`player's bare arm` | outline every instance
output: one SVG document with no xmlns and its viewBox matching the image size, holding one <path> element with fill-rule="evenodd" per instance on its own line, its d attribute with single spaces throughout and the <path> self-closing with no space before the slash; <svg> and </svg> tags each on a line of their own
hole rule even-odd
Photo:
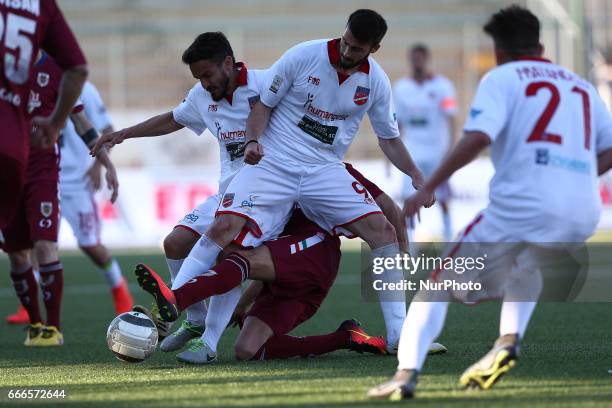
<svg viewBox="0 0 612 408">
<path fill-rule="evenodd" d="M 81 137 L 84 142 L 88 147 L 92 147 L 98 139 L 97 133 L 83 111 L 69 115 L 74 125 L 76 131 Z M 106 149 L 103 149 L 98 152 L 97 159 L 106 170 L 105 178 L 108 186 L 112 193 L 110 201 L 114 203 L 118 195 L 119 185 L 116 170 L 110 158 Z"/>
<path fill-rule="evenodd" d="M 91 150 L 92 156 L 96 157 L 102 147 L 110 148 L 115 145 L 122 143 L 125 139 L 145 137 L 152 137 L 165 135 L 182 129 L 184 126 L 178 123 L 174 119 L 173 114 L 171 111 L 153 117 L 145 121 L 135 125 L 112 133 L 106 134 L 100 137 L 95 145 Z"/>
<path fill-rule="evenodd" d="M 466 165 L 476 158 L 481 151 L 488 146 L 491 142 L 490 138 L 485 134 L 481 132 L 466 132 L 464 136 L 434 173 L 430 180 L 425 183 L 422 189 L 418 190 L 416 194 L 406 200 L 404 204 L 403 212 L 405 217 L 411 217 L 417 213 L 421 207 L 426 204 L 429 197 L 442 182 L 450 178 L 453 173 Z"/>
<path fill-rule="evenodd" d="M 248 117 L 246 127 L 247 137 L 245 143 L 245 150 L 244 159 L 245 163 L 253 165 L 258 163 L 263 158 L 264 154 L 263 146 L 257 142 L 259 138 L 268 125 L 272 109 L 260 102 L 257 102 Z"/>
<path fill-rule="evenodd" d="M 260 281 L 251 281 L 248 287 L 244 290 L 231 318 L 230 325 L 235 326 L 241 324 L 244 319 L 245 314 L 253 303 L 255 299 L 262 289 L 264 284 Z"/>
<path fill-rule="evenodd" d="M 36 129 L 34 136 L 33 143 L 44 148 L 49 148 L 55 144 L 64 125 L 81 92 L 88 75 L 88 70 L 87 65 L 80 65 L 69 69 L 64 72 L 60 86 L 58 98 L 53 113 L 48 117 L 35 117 L 32 122 Z"/>
<path fill-rule="evenodd" d="M 375 200 L 383 212 L 384 215 L 394 227 L 401 252 L 408 253 L 408 239 L 405 221 L 404 217 L 402 215 L 402 211 L 392 198 L 385 193 L 377 196 Z"/>
<path fill-rule="evenodd" d="M 411 177 L 414 188 L 418 190 L 422 188 L 425 182 L 425 181 L 421 172 L 415 164 L 400 137 L 398 138 L 389 139 L 379 138 L 379 145 L 384 154 L 394 165 L 396 167 L 406 174 Z M 432 206 L 435 202 L 435 196 L 433 191 L 425 205 L 427 207 Z"/>
</svg>

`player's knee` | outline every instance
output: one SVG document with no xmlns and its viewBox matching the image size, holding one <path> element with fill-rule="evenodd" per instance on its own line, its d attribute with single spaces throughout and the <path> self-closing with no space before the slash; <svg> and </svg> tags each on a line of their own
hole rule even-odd
<svg viewBox="0 0 612 408">
<path fill-rule="evenodd" d="M 370 224 L 370 230 L 368 236 L 364 238 L 370 246 L 374 248 L 378 247 L 395 242 L 397 242 L 396 232 L 394 226 L 383 216 L 374 218 Z"/>
<path fill-rule="evenodd" d="M 229 214 L 224 214 L 215 218 L 214 222 L 207 232 L 206 234 L 208 238 L 218 243 L 223 242 L 230 242 L 240 231 L 246 222 L 244 218 Z"/>
<path fill-rule="evenodd" d="M 174 232 L 178 230 L 174 229 L 170 234 L 168 234 L 165 238 L 163 242 L 163 246 L 166 257 L 170 259 L 182 259 L 186 258 L 189 253 L 189 249 L 186 249 L 184 243 L 180 241 L 179 233 Z"/>
<path fill-rule="evenodd" d="M 11 267 L 11 269 L 15 271 L 19 271 L 30 266 L 30 255 L 29 250 L 18 251 L 12 252 L 8 254 Z"/>
<path fill-rule="evenodd" d="M 58 261 L 57 248 L 57 244 L 52 241 L 40 240 L 42 241 L 36 241 L 34 245 L 34 252 L 36 256 L 37 261 L 41 264 L 45 264 Z"/>
</svg>

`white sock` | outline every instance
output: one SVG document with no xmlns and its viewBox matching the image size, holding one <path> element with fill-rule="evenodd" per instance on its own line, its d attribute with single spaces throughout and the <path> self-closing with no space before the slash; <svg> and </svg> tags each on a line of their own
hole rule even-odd
<svg viewBox="0 0 612 408">
<path fill-rule="evenodd" d="M 228 324 L 241 296 L 241 287 L 237 286 L 228 292 L 220 295 L 215 295 L 210 298 L 209 312 L 206 317 L 205 327 L 205 331 L 202 336 L 203 341 L 211 348 L 213 352 L 216 352 L 218 343 L 224 331 Z"/>
<path fill-rule="evenodd" d="M 405 294 L 402 293 L 402 299 L 397 299 L 393 298 L 394 294 L 387 292 L 379 292 L 379 301 L 385 322 L 387 337 L 387 343 L 393 345 L 398 343 L 402 327 L 406 315 L 406 307 Z M 399 245 L 395 243 L 371 250 L 371 259 L 383 257 L 386 258 L 395 258 L 399 253 Z M 384 283 L 389 283 L 393 282 L 400 283 L 404 278 L 402 269 L 392 268 L 394 269 L 387 269 L 380 276 Z M 392 297 L 394 301 L 386 301 Z"/>
<path fill-rule="evenodd" d="M 453 237 L 452 224 L 451 220 L 450 213 L 449 211 L 445 212 L 442 212 L 443 230 L 444 238 L 445 242 L 452 242 Z"/>
<path fill-rule="evenodd" d="M 448 307 L 448 302 L 423 302 L 413 301 L 410 305 L 407 316 L 402 329 L 398 352 L 398 370 L 405 369 L 414 369 L 421 371 L 430 346 L 434 340 L 438 337 L 443 327 Z"/>
<path fill-rule="evenodd" d="M 177 260 L 166 258 L 166 262 L 170 273 L 170 280 L 171 284 L 173 283 L 175 279 L 178 274 L 183 263 L 184 259 Z"/>
<path fill-rule="evenodd" d="M 36 282 L 40 282 L 40 273 L 38 269 L 33 269 L 33 273 L 36 280 Z"/>
<path fill-rule="evenodd" d="M 507 334 L 518 334 L 520 340 L 523 338 L 532 314 L 536 306 L 537 302 L 511 302 L 507 301 L 502 303 L 502 306 L 500 316 L 500 336 Z"/>
<path fill-rule="evenodd" d="M 207 315 L 207 307 L 205 301 L 201 301 L 193 304 L 189 306 L 186 310 L 186 317 L 188 322 L 195 325 L 203 325 Z M 184 259 L 177 260 L 166 258 L 167 265 L 170 272 L 171 284 L 173 283 L 177 276 L 183 263 Z"/>
<path fill-rule="evenodd" d="M 197 276 L 206 273 L 215 263 L 216 259 L 222 248 L 203 234 L 196 243 L 180 268 L 179 272 L 172 283 L 172 289 L 174 290 L 179 288 L 187 282 Z"/>
<path fill-rule="evenodd" d="M 113 259 L 101 268 L 100 267 L 100 271 L 104 276 L 108 284 L 112 288 L 116 288 L 122 283 L 123 277 L 121 269 L 117 261 L 113 257 Z"/>
</svg>

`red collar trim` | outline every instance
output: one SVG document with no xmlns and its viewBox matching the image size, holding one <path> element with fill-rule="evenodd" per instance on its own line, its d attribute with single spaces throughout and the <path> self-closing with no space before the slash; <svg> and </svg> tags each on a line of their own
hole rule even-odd
<svg viewBox="0 0 612 408">
<path fill-rule="evenodd" d="M 237 62 L 235 66 L 235 67 L 240 69 L 240 73 L 238 79 L 237 86 L 242 86 L 247 85 L 247 75 L 248 73 L 246 65 L 242 62 Z M 230 95 L 225 96 L 225 98 L 231 106 L 233 98 L 233 94 L 232 94 Z"/>
<path fill-rule="evenodd" d="M 531 56 L 522 56 L 517 58 L 516 57 L 515 61 L 535 61 L 548 63 L 552 63 L 553 62 L 543 57 Z"/>
<path fill-rule="evenodd" d="M 333 39 L 327 42 L 327 49 L 330 62 L 334 67 L 338 65 L 340 59 L 339 48 L 340 38 Z M 368 59 L 367 59 L 359 66 L 358 71 L 359 71 L 368 75 L 370 70 L 370 65 Z"/>
</svg>

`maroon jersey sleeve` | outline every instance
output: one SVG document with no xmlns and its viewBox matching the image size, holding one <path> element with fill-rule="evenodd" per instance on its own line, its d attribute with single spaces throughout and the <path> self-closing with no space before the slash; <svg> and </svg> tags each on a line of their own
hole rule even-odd
<svg viewBox="0 0 612 408">
<path fill-rule="evenodd" d="M 385 193 L 378 186 L 364 176 L 358 171 L 349 163 L 345 162 L 345 166 L 348 172 L 360 183 L 365 187 L 372 197 L 373 199 L 377 199 L 380 195 Z"/>
<path fill-rule="evenodd" d="M 45 31 L 42 43 L 42 49 L 52 56 L 58 65 L 64 69 L 68 69 L 80 65 L 86 64 L 86 60 L 80 47 L 73 33 L 67 23 L 55 0 L 46 0 L 42 3 L 46 8 L 44 18 L 48 18 L 46 31 Z"/>
</svg>

